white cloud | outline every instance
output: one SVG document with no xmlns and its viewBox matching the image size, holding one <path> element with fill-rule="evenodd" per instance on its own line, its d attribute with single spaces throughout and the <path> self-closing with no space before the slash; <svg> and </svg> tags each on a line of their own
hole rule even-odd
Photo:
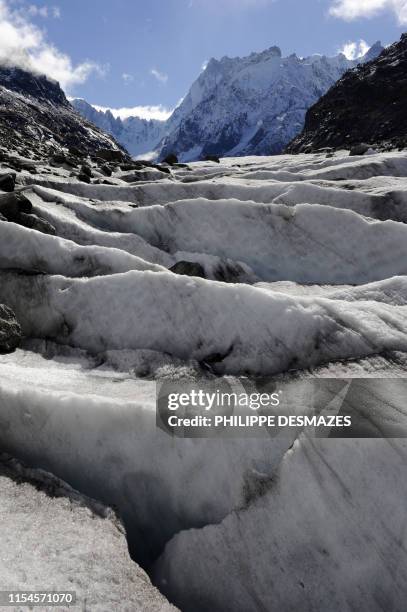
<svg viewBox="0 0 407 612">
<path fill-rule="evenodd" d="M 34 17 L 38 16 L 46 18 L 48 17 L 48 7 L 45 5 L 40 7 L 36 5 L 31 5 L 26 8 L 28 15 Z"/>
<path fill-rule="evenodd" d="M 363 17 L 370 18 L 378 15 L 384 11 L 391 11 L 396 17 L 400 25 L 407 25 L 407 0 L 333 0 L 333 3 L 329 10 L 330 15 L 349 21 Z"/>
<path fill-rule="evenodd" d="M 127 84 L 131 83 L 134 79 L 134 77 L 132 74 L 126 73 L 122 73 L 122 78 L 126 85 Z"/>
<path fill-rule="evenodd" d="M 32 17 L 41 17 L 45 18 L 52 17 L 57 19 L 61 17 L 61 12 L 59 6 L 50 6 L 44 5 L 40 6 L 32 4 L 27 6 L 23 6 L 20 10 L 20 14 L 22 15 L 25 13 Z"/>
<path fill-rule="evenodd" d="M 344 54 L 349 60 L 353 60 L 363 56 L 369 51 L 370 46 L 362 39 L 357 42 L 352 42 L 350 41 L 344 44 L 344 46 L 337 51 Z"/>
<path fill-rule="evenodd" d="M 89 60 L 74 66 L 70 57 L 59 50 L 47 40 L 45 32 L 28 20 L 29 12 L 21 10 L 13 10 L 7 0 L 0 0 L 0 63 L 17 66 L 25 69 L 44 74 L 58 81 L 64 89 L 69 89 L 77 84 L 82 83 L 88 78 L 91 73 L 96 73 L 103 76 L 108 70 L 108 66 L 101 66 Z"/>
<path fill-rule="evenodd" d="M 104 112 L 110 110 L 114 117 L 124 119 L 132 116 L 136 116 L 145 119 L 156 119 L 164 121 L 171 115 L 173 111 L 161 105 L 141 106 L 118 108 L 105 107 L 93 104 L 92 106 L 96 109 Z"/>
<path fill-rule="evenodd" d="M 158 69 L 153 68 L 150 70 L 150 74 L 156 78 L 160 83 L 165 84 L 168 80 L 168 75 L 159 71 Z"/>
</svg>

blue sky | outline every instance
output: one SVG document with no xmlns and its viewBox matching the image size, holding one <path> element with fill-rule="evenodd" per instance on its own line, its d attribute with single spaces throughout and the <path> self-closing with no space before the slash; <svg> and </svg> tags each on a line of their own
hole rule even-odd
<svg viewBox="0 0 407 612">
<path fill-rule="evenodd" d="M 36 66 L 59 78 L 70 94 L 83 97 L 92 103 L 107 107 L 161 106 L 168 109 L 173 108 L 188 89 L 210 57 L 241 56 L 276 45 L 281 46 L 284 56 L 294 52 L 302 56 L 314 53 L 334 54 L 348 42 L 364 40 L 371 44 L 379 39 L 384 43 L 394 42 L 407 27 L 407 0 L 148 0 L 54 0 L 47 2 L 32 0 L 0 0 L 0 54 L 12 57 L 20 52 L 29 56 Z"/>
</svg>

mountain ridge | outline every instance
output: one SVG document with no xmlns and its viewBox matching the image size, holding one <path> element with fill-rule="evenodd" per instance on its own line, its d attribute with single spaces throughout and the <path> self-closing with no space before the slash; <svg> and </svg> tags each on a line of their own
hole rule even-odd
<svg viewBox="0 0 407 612">
<path fill-rule="evenodd" d="M 171 151 L 176 152 L 182 161 L 188 161 L 208 155 L 231 156 L 278 154 L 302 128 L 307 109 L 349 69 L 379 53 L 382 48 L 378 41 L 361 59 L 349 60 L 342 53 L 330 58 L 323 55 L 315 55 L 305 58 L 300 58 L 293 54 L 283 58 L 280 48 L 274 46 L 260 53 L 253 53 L 243 58 L 223 58 L 219 60 L 212 59 L 190 89 L 187 95 L 168 121 L 168 135 L 161 144 L 160 156 L 164 157 Z"/>
<path fill-rule="evenodd" d="M 81 98 L 75 98 L 71 100 L 72 106 L 85 118 L 104 131 L 110 134 L 128 150 L 131 155 L 138 156 L 144 153 L 152 151 L 164 136 L 166 122 L 162 120 L 152 119 L 148 120 L 135 116 L 131 116 L 125 119 L 119 117 L 115 117 L 112 112 L 108 109 L 104 111 L 96 108 L 85 100 Z"/>
<path fill-rule="evenodd" d="M 74 148 L 86 154 L 96 154 L 99 149 L 107 149 L 119 152 L 126 158 L 128 154 L 111 136 L 103 132 L 86 120 L 71 106 L 59 84 L 45 76 L 7 65 L 0 65 L 0 137 L 2 146 L 8 150 L 12 150 L 28 157 L 44 158 L 59 152 L 65 148 Z"/>
<path fill-rule="evenodd" d="M 287 153 L 293 153 L 314 151 L 321 147 L 348 148 L 365 142 L 383 149 L 401 148 L 407 146 L 407 121 L 405 113 L 404 102 L 407 96 L 407 33 L 401 36 L 399 41 L 384 49 L 379 56 L 347 73 L 312 107 L 308 111 L 303 132 L 291 142 L 287 148 Z"/>
<path fill-rule="evenodd" d="M 359 62 L 368 61 L 378 55 L 384 47 L 377 41 L 362 58 L 351 60 L 341 53 L 332 57 L 317 54 L 304 58 L 299 57 L 294 53 L 284 58 L 280 47 L 273 46 L 261 52 L 254 52 L 244 57 L 223 57 L 219 59 L 212 58 L 190 88 L 187 94 L 166 122 L 131 117 L 126 119 L 115 118 L 109 110 L 101 111 L 81 99 L 72 100 L 72 104 L 82 115 L 99 127 L 109 132 L 136 157 L 155 152 L 155 158 L 162 159 L 175 152 L 180 161 L 192 161 L 210 156 L 234 156 L 279 154 L 302 129 L 307 109 L 321 97 L 347 70 L 355 67 Z"/>
</svg>

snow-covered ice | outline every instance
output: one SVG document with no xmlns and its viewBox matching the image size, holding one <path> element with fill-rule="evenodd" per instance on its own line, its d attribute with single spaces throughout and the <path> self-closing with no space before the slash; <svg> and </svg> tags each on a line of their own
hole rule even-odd
<svg viewBox="0 0 407 612">
<path fill-rule="evenodd" d="M 10 223 L 0 223 L 0 300 L 14 308 L 27 336 L 52 340 L 98 354 L 109 350 L 156 351 L 181 359 L 212 363 L 217 373 L 264 375 L 389 352 L 406 350 L 407 230 L 403 213 L 407 199 L 407 156 L 403 153 L 376 154 L 365 157 L 350 157 L 345 151 L 327 159 L 324 155 L 230 158 L 219 164 L 201 162 L 173 169 L 161 179 L 131 184 L 123 181 L 121 169 L 113 174 L 114 185 L 86 184 L 70 179 L 63 170 L 47 175 L 21 174 L 20 182 L 36 213 L 55 225 L 57 236 L 50 236 Z M 200 264 L 206 280 L 173 274 L 169 269 L 180 260 Z M 273 287 L 284 281 L 308 287 L 306 294 L 284 294 Z M 346 291 L 335 291 L 336 285 L 347 285 Z M 333 287 L 322 294 L 317 287 Z"/>
<path fill-rule="evenodd" d="M 154 575 L 157 584 L 175 601 L 182 601 L 186 609 L 198 612 L 232 610 L 236 612 L 303 610 L 346 612 L 353 610 L 370 611 L 389 610 L 401 612 L 404 607 L 407 576 L 405 513 L 400 502 L 407 494 L 405 476 L 407 444 L 403 441 L 393 443 L 388 440 L 308 440 L 301 437 L 287 453 L 264 494 L 252 501 L 249 506 L 231 513 L 219 524 L 182 532 L 170 542 L 156 565 Z"/>
<path fill-rule="evenodd" d="M 98 354 L 106 350 L 143 349 L 169 353 L 177 358 L 211 363 L 217 373 L 263 375 L 274 374 L 297 368 L 304 368 L 340 359 L 355 358 L 395 350 L 407 352 L 407 278 L 397 278 L 328 297 L 290 296 L 249 286 L 219 283 L 162 272 L 132 272 L 88 279 L 67 279 L 60 276 L 27 276 L 4 271 L 1 275 L 0 300 L 13 308 L 25 334 L 30 337 L 48 338 Z"/>
</svg>

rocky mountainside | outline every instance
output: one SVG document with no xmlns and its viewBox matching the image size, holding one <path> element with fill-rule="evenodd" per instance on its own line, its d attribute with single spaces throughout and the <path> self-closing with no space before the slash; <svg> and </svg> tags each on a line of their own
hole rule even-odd
<svg viewBox="0 0 407 612">
<path fill-rule="evenodd" d="M 225 57 L 220 60 L 211 59 L 206 68 L 191 87 L 190 91 L 168 121 L 168 135 L 162 142 L 160 154 L 162 158 L 174 151 L 182 161 L 191 161 L 210 155 L 227 156 L 278 154 L 303 127 L 306 110 L 320 98 L 348 69 L 356 66 L 358 62 L 365 61 L 377 56 L 382 50 L 381 43 L 376 43 L 365 57 L 350 61 L 342 54 L 332 57 L 316 55 L 306 58 L 299 58 L 294 54 L 283 59 L 280 48 L 273 47 L 261 53 L 253 53 L 247 57 L 233 59 Z"/>
<path fill-rule="evenodd" d="M 0 143 L 6 151 L 12 150 L 27 158 L 40 159 L 60 152 L 64 148 L 72 148 L 85 154 L 96 154 L 99 149 L 121 151 L 126 158 L 128 156 L 112 137 L 106 134 L 87 121 L 72 108 L 59 84 L 42 75 L 37 75 L 15 67 L 1 66 L 0 71 Z"/>
<path fill-rule="evenodd" d="M 166 122 L 154 119 L 148 120 L 133 116 L 123 119 L 114 117 L 110 110 L 103 111 L 99 110 L 80 98 L 76 98 L 71 101 L 72 106 L 84 117 L 105 132 L 110 134 L 134 156 L 139 156 L 154 150 L 165 134 Z"/>
<path fill-rule="evenodd" d="M 307 113 L 304 130 L 287 148 L 288 152 L 314 151 L 322 147 L 347 148 L 363 143 L 369 143 L 381 149 L 404 148 L 407 144 L 407 116 L 405 110 L 405 102 L 407 98 L 407 34 L 403 34 L 400 41 L 388 47 L 376 58 L 346 73 Z"/>
</svg>

